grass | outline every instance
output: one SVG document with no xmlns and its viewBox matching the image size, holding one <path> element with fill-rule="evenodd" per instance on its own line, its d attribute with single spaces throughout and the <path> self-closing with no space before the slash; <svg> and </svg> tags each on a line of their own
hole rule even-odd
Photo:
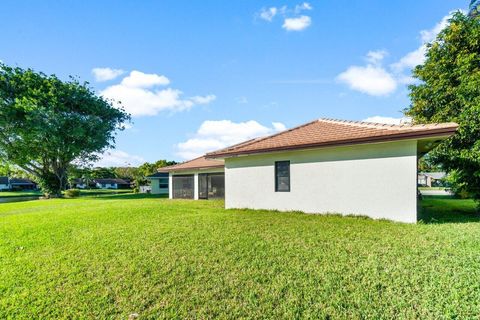
<svg viewBox="0 0 480 320">
<path fill-rule="evenodd" d="M 1 191 L 0 194 L 0 198 L 20 197 L 29 197 L 40 196 L 43 194 L 39 191 L 26 190 L 24 191 Z"/>
<path fill-rule="evenodd" d="M 224 210 L 222 201 L 171 201 L 148 195 L 108 195 L 103 197 L 86 197 L 72 200 L 62 199 L 0 205 L 0 318 L 24 319 L 39 318 L 127 318 L 129 314 L 138 313 L 141 319 L 174 318 L 416 318 L 424 319 L 459 318 L 478 318 L 480 307 L 480 219 L 476 213 L 474 201 L 427 197 L 422 204 L 425 209 L 424 223 L 410 225 L 359 218 L 243 210 Z"/>
<path fill-rule="evenodd" d="M 114 195 L 129 194 L 133 193 L 133 189 L 81 189 L 80 191 L 80 195 L 83 196 L 95 196 Z"/>
<path fill-rule="evenodd" d="M 82 196 L 98 196 L 109 195 L 124 194 L 128 194 L 134 191 L 130 189 L 117 189 L 119 190 L 111 189 L 90 189 L 88 190 L 80 190 Z M 43 193 L 40 191 L 36 191 L 26 190 L 24 191 L 4 191 L 0 192 L 0 198 L 21 197 L 43 196 Z"/>
</svg>

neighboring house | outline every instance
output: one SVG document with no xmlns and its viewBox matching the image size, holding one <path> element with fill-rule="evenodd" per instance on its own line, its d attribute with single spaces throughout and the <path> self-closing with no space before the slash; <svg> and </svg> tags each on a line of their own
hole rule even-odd
<svg viewBox="0 0 480 320">
<path fill-rule="evenodd" d="M 7 190 L 11 189 L 10 188 L 9 181 L 8 177 L 0 176 L 0 191 Z"/>
<path fill-rule="evenodd" d="M 412 223 L 417 222 L 417 160 L 441 142 L 454 134 L 459 126 L 454 123 L 418 125 L 388 125 L 360 122 L 320 119 L 271 136 L 250 141 L 208 154 L 204 157 L 162 170 L 170 173 L 170 179 L 173 183 L 170 198 L 200 198 L 201 192 L 209 189 L 204 187 L 205 178 L 200 176 L 208 170 L 224 175 L 226 208 L 244 208 L 289 211 L 300 211 L 308 213 L 337 213 L 347 215 L 363 215 L 373 218 Z M 217 158 L 216 167 L 209 169 L 204 165 L 210 161 Z M 224 168 L 218 160 L 225 160 Z"/>
<path fill-rule="evenodd" d="M 223 199 L 225 196 L 225 172 L 223 160 L 214 160 L 203 157 L 199 157 L 190 161 L 175 165 L 159 169 L 160 172 L 169 174 L 169 186 L 170 184 L 169 195 L 170 199 Z"/>
<path fill-rule="evenodd" d="M 37 189 L 37 184 L 31 180 L 22 178 L 13 178 L 9 180 L 10 188 L 10 189 L 15 190 L 21 189 L 22 190 L 33 190 Z"/>
<path fill-rule="evenodd" d="M 418 176 L 418 185 L 428 187 L 437 186 L 442 184 L 442 180 L 446 177 L 446 173 L 444 172 L 432 172 L 430 173 L 419 173 Z"/>
<path fill-rule="evenodd" d="M 71 184 L 71 187 L 75 189 L 86 189 L 90 187 L 94 187 L 95 185 L 93 182 L 89 183 L 84 179 L 80 179 L 82 178 L 78 179 L 74 179 Z"/>
<path fill-rule="evenodd" d="M 93 180 L 94 184 L 95 184 L 96 188 L 103 189 L 126 189 L 130 188 L 130 182 L 126 180 L 122 179 L 117 179 L 111 178 L 113 179 L 97 179 Z"/>
<path fill-rule="evenodd" d="M 147 176 L 146 179 L 150 181 L 151 186 L 150 191 L 151 194 L 169 194 L 169 176 L 168 172 L 158 172 L 150 176 Z"/>
</svg>

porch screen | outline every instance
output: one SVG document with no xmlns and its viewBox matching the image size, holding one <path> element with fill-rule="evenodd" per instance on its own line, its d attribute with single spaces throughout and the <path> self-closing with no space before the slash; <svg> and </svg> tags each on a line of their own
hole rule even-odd
<svg viewBox="0 0 480 320">
<path fill-rule="evenodd" d="M 181 176 L 173 176 L 173 190 L 172 188 L 173 194 L 173 198 L 176 199 L 193 199 L 194 197 L 194 176 L 192 175 L 183 175 Z"/>
<path fill-rule="evenodd" d="M 212 174 L 199 174 L 199 199 L 216 199 L 221 198 L 222 200 L 225 196 L 225 177 L 223 173 L 216 173 Z"/>
</svg>

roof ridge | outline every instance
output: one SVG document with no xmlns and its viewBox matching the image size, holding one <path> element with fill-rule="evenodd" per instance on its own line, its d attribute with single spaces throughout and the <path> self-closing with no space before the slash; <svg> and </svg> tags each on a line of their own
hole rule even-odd
<svg viewBox="0 0 480 320">
<path fill-rule="evenodd" d="M 338 123 L 348 125 L 360 126 L 364 126 L 372 128 L 393 129 L 399 129 L 411 127 L 415 127 L 415 125 L 406 123 L 397 125 L 398 124 L 392 124 L 380 123 L 364 121 L 348 120 L 343 120 L 331 118 L 322 118 L 318 120 L 330 123 Z"/>
<path fill-rule="evenodd" d="M 311 121 L 283 131 L 270 135 L 260 138 L 249 140 L 251 141 L 246 141 L 245 144 L 240 143 L 240 144 L 235 145 L 222 149 L 212 152 L 206 154 L 206 156 L 211 155 L 215 155 L 215 154 L 220 152 L 221 151 L 228 150 L 235 147 L 238 147 L 238 145 L 242 145 L 242 147 L 245 147 L 251 145 L 251 144 L 260 142 L 270 138 L 272 138 L 292 131 L 315 123 L 319 121 L 321 119 L 316 119 L 312 121 Z"/>
<path fill-rule="evenodd" d="M 178 163 L 168 166 L 157 168 L 157 173 L 158 171 L 158 170 L 167 168 L 171 168 L 177 166 L 194 161 L 205 157 L 205 155 L 203 155 L 198 157 L 197 157 L 193 159 L 183 161 L 183 162 Z"/>
</svg>

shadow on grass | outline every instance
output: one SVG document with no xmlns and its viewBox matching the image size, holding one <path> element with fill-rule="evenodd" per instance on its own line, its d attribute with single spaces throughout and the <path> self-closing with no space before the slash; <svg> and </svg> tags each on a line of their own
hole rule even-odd
<svg viewBox="0 0 480 320">
<path fill-rule="evenodd" d="M 461 223 L 480 223 L 480 214 L 477 208 L 477 204 L 475 201 L 468 199 L 456 199 L 449 196 L 424 196 L 420 202 L 419 219 L 427 224 Z"/>
</svg>

